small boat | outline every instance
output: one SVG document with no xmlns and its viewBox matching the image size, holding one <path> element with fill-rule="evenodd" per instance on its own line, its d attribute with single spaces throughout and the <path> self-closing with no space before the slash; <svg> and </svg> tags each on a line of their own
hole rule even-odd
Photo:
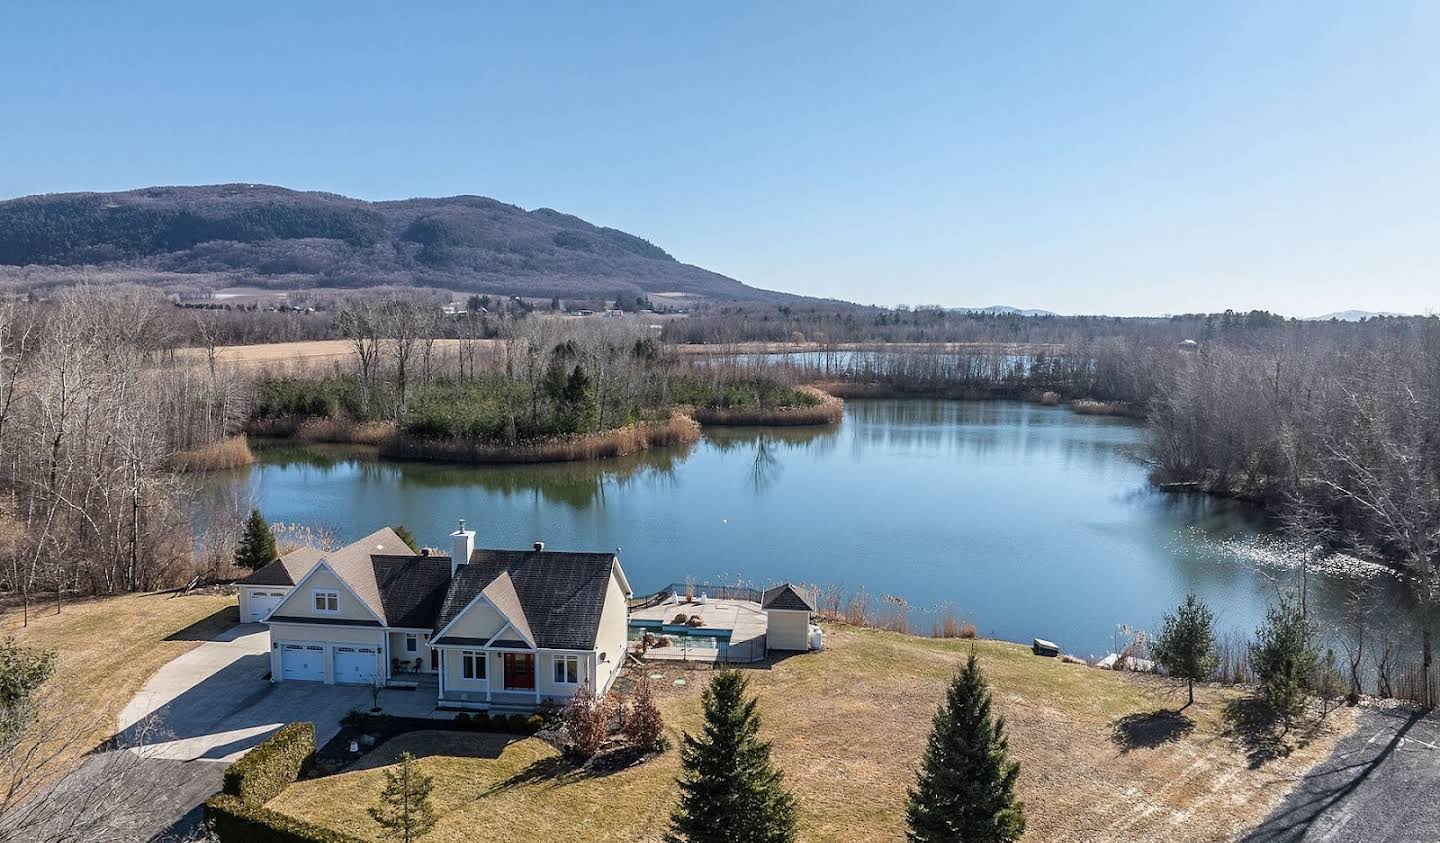
<svg viewBox="0 0 1440 843">
<path fill-rule="evenodd" d="M 1040 656 L 1053 657 L 1058 656 L 1060 651 L 1058 645 L 1053 642 L 1044 639 L 1034 638 L 1032 645 L 1032 650 L 1035 655 Z"/>
</svg>

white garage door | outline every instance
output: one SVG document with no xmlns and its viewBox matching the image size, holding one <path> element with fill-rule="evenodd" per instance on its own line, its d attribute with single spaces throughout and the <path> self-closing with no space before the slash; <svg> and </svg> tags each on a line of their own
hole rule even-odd
<svg viewBox="0 0 1440 843">
<path fill-rule="evenodd" d="M 353 646 L 337 646 L 334 653 L 334 681 L 338 684 L 373 684 L 377 674 L 377 649 L 373 647 Z"/>
<path fill-rule="evenodd" d="M 247 616 L 242 622 L 258 622 L 263 620 L 285 599 L 286 591 L 265 591 L 251 589 L 247 601 Z"/>
<path fill-rule="evenodd" d="M 325 676 L 324 663 L 324 645 L 293 642 L 286 642 L 281 645 L 282 653 L 282 680 L 293 680 L 323 681 Z"/>
</svg>

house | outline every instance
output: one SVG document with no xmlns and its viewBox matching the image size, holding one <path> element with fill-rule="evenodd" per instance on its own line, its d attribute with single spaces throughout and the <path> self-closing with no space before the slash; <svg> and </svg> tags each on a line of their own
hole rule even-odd
<svg viewBox="0 0 1440 843">
<path fill-rule="evenodd" d="M 548 703 L 562 703 L 583 687 L 607 691 L 620 671 L 625 654 L 631 589 L 615 553 L 549 551 L 539 541 L 529 550 L 476 549 L 474 531 L 465 530 L 463 521 L 452 535 L 453 555 L 415 554 L 389 529 L 380 530 L 338 551 L 324 553 L 306 548 L 277 559 L 239 582 L 242 618 L 262 612 L 270 633 L 272 682 L 303 681 L 343 684 L 403 683 L 434 690 L 441 708 L 531 708 Z"/>
<path fill-rule="evenodd" d="M 759 603 L 767 618 L 766 644 L 769 651 L 805 651 L 811 649 L 810 636 L 811 617 L 816 608 L 805 592 L 788 583 L 764 590 Z"/>
</svg>

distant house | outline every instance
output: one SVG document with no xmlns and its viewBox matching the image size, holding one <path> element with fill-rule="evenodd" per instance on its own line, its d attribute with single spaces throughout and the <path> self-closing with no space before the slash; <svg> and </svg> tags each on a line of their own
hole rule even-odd
<svg viewBox="0 0 1440 843">
<path fill-rule="evenodd" d="M 528 550 L 476 549 L 474 532 L 465 529 L 463 521 L 452 535 L 453 555 L 416 555 L 387 527 L 333 553 L 304 548 L 277 559 L 238 582 L 241 617 L 248 621 L 262 620 L 270 629 L 272 682 L 306 681 L 330 684 L 412 683 L 435 693 L 442 708 L 532 708 L 548 703 L 563 703 L 584 686 L 604 693 L 619 674 L 627 644 L 628 600 L 632 593 L 618 558 L 611 552 L 562 552 L 546 550 L 540 541 Z"/>
</svg>

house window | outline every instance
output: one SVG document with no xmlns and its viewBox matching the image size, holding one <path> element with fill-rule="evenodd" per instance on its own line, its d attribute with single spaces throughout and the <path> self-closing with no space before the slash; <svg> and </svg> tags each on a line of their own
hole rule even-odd
<svg viewBox="0 0 1440 843">
<path fill-rule="evenodd" d="M 465 680 L 482 680 L 486 678 L 486 662 L 484 653 L 472 651 L 462 651 L 461 655 L 462 663 L 462 675 Z"/>
<path fill-rule="evenodd" d="M 579 657 L 574 655 L 566 655 L 564 656 L 555 656 L 553 661 L 554 675 L 554 683 L 559 684 L 579 684 Z"/>
<path fill-rule="evenodd" d="M 407 634 L 405 637 L 405 651 L 408 653 L 418 653 L 418 636 L 414 634 Z"/>
<path fill-rule="evenodd" d="M 339 596 L 338 591 L 330 590 L 317 590 L 313 592 L 314 609 L 318 612 L 334 613 L 339 611 Z"/>
</svg>

